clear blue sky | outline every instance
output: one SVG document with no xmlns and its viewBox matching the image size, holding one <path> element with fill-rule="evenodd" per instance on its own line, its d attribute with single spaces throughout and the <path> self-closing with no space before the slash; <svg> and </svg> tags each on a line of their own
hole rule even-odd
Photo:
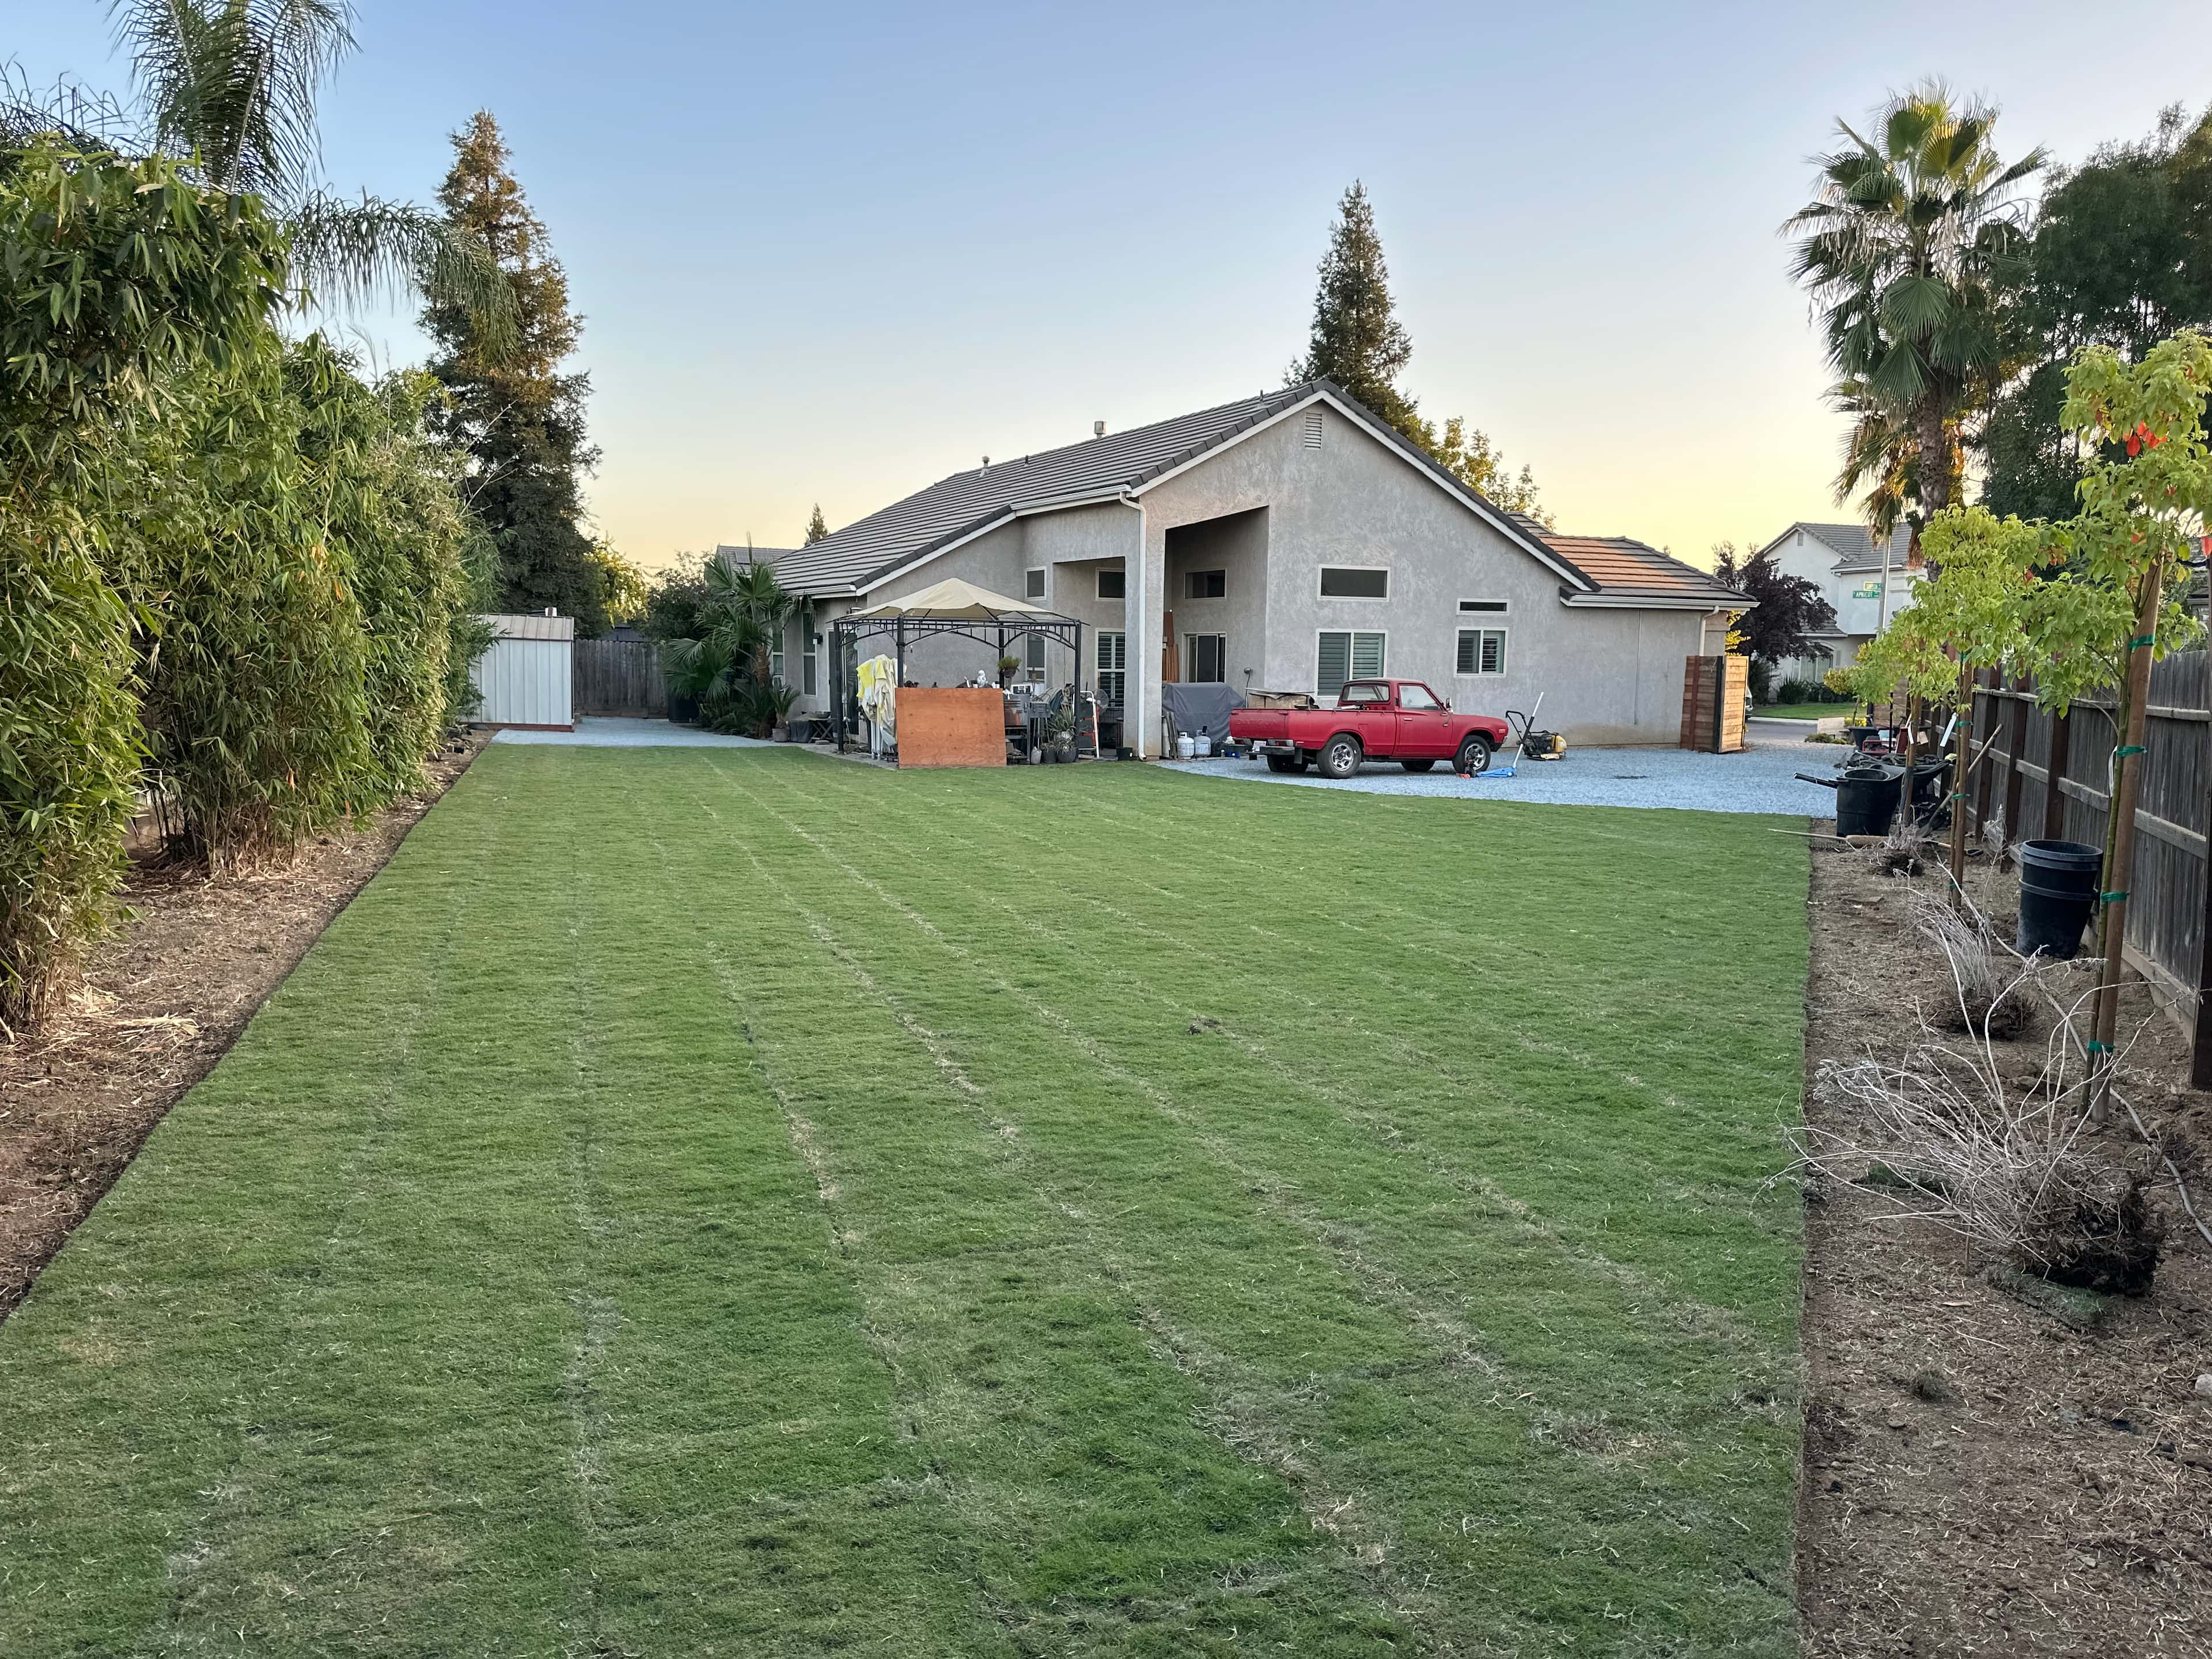
<svg viewBox="0 0 2212 1659">
<path fill-rule="evenodd" d="M 2212 102 L 2212 6 L 2098 15 L 2062 3 L 1389 5 L 742 6 L 690 0 L 362 0 L 360 45 L 325 102 L 325 168 L 336 185 L 428 201 L 447 165 L 447 135 L 479 105 L 497 114 L 585 314 L 592 433 L 605 455 L 590 495 L 602 527 L 646 565 L 720 541 L 793 542 L 817 499 L 834 526 L 976 459 L 1038 450 L 1272 387 L 1303 345 L 1317 261 L 1337 196 L 1357 176 L 1371 191 L 1414 357 L 1406 382 L 1431 416 L 1463 413 L 1535 475 L 1565 529 L 1640 536 L 1702 561 L 1712 541 L 1768 537 L 1794 518 L 1828 515 L 1839 424 L 1820 401 L 1825 378 L 1777 227 L 1808 191 L 1808 157 L 1893 87 L 1931 72 L 2001 102 L 2000 147 L 2079 159 L 2102 139 L 2143 134 L 2163 104 Z M 35 82 L 66 70 L 96 85 L 122 85 L 98 0 L 0 0 L 0 44 Z M 402 317 L 356 323 L 398 359 L 422 349 Z"/>
</svg>

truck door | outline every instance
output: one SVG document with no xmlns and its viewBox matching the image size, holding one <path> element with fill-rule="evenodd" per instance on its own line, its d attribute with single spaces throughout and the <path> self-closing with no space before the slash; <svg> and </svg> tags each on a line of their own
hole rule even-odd
<svg viewBox="0 0 2212 1659">
<path fill-rule="evenodd" d="M 1400 686 L 1395 720 L 1395 756 L 1403 758 L 1439 758 L 1451 756 L 1449 726 L 1449 709 L 1423 685 L 1409 684 Z"/>
</svg>

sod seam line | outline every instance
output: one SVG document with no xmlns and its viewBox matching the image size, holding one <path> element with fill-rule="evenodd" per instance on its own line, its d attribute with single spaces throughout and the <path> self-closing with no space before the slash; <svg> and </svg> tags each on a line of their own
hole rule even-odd
<svg viewBox="0 0 2212 1659">
<path fill-rule="evenodd" d="M 1650 1273 L 1568 1237 L 1561 1229 L 1481 1173 L 1461 1169 L 1377 1115 L 1357 1105 L 1339 1088 L 1322 1084 L 1279 1060 L 1261 1041 L 1221 1020 L 1214 1026 L 1285 1084 L 1365 1131 L 1374 1144 L 1393 1153 L 1414 1158 L 1437 1179 L 1467 1196 L 1506 1211 L 1534 1237 L 1559 1249 L 1564 1261 L 1608 1276 L 1631 1295 L 1656 1301 L 1678 1328 L 1692 1336 L 1719 1339 L 1763 1369 L 1777 1364 L 1771 1346 L 1725 1310 L 1679 1292 Z M 1427 1051 L 1354 1020 L 1351 1029 L 1376 1042 L 1399 1046 L 1401 1058 L 1423 1065 L 1462 1090 L 1474 1086 Z M 1074 954 L 1085 949 L 1018 907 L 978 888 L 970 895 L 1002 910 L 1014 923 Z M 1649 1091 L 1652 1087 L 1577 1052 L 1519 1032 L 1515 1039 L 1525 1050 L 1549 1054 Z M 1168 1009 L 1183 1020 L 1205 1014 L 1155 992 L 1134 975 L 1109 966 L 1126 991 Z M 1234 966 L 1218 955 L 1115 910 L 1118 918 L 1226 969 Z M 940 830 L 945 837 L 982 856 L 985 850 L 955 831 Z M 849 864 L 837 860 L 848 877 L 866 882 Z M 1495 1371 L 1495 1364 L 1472 1352 L 1480 1368 Z M 910 860 L 914 856 L 895 840 L 889 844 Z M 1662 1092 L 1662 1103 L 1679 1106 L 1673 1095 Z M 1316 1000 L 1291 995 L 1319 1010 Z M 815 842 L 826 858 L 837 855 Z M 930 922 L 933 937 L 945 936 Z"/>
</svg>

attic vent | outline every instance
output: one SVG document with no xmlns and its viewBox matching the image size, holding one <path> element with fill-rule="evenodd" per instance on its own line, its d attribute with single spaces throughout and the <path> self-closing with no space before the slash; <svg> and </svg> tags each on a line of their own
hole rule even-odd
<svg viewBox="0 0 2212 1659">
<path fill-rule="evenodd" d="M 1318 449 L 1322 446 L 1323 415 L 1319 408 L 1308 410 L 1304 417 L 1304 447 Z"/>
</svg>

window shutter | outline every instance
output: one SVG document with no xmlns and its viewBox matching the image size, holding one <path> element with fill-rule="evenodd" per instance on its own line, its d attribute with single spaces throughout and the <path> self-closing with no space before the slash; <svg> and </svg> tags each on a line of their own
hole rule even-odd
<svg viewBox="0 0 2212 1659">
<path fill-rule="evenodd" d="M 1317 694 L 1323 696 L 1334 696 L 1350 677 L 1350 635 L 1343 632 L 1322 632 L 1319 637 L 1319 655 L 1316 684 Z"/>
<path fill-rule="evenodd" d="M 1352 637 L 1352 678 L 1382 678 L 1385 673 L 1384 635 L 1379 632 L 1353 634 Z"/>
<path fill-rule="evenodd" d="M 1501 674 L 1504 672 L 1505 635 L 1503 630 L 1485 630 L 1481 636 L 1481 672 L 1487 674 Z"/>
<path fill-rule="evenodd" d="M 1474 630 L 1462 630 L 1458 633 L 1455 667 L 1455 672 L 1462 675 L 1471 675 L 1478 672 L 1478 634 Z"/>
</svg>

